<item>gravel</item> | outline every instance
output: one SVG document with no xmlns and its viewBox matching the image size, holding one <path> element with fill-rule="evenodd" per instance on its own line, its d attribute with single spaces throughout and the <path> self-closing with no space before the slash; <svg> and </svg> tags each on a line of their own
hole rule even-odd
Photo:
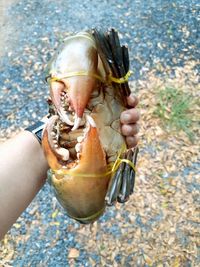
<svg viewBox="0 0 200 267">
<path fill-rule="evenodd" d="M 148 1 L 148 5 L 145 1 L 95 1 L 95 4 L 89 1 L 20 1 L 13 4 L 7 12 L 8 20 L 4 27 L 10 27 L 8 45 L 4 47 L 6 53 L 0 62 L 0 86 L 2 89 L 0 93 L 0 104 L 2 108 L 1 115 L 1 130 L 14 125 L 17 127 L 22 127 L 26 126 L 27 122 L 36 121 L 38 117 L 40 118 L 48 111 L 45 102 L 48 90 L 47 86 L 44 82 L 45 72 L 45 67 L 58 43 L 69 33 L 95 27 L 101 27 L 103 28 L 116 27 L 121 34 L 122 43 L 129 44 L 131 63 L 131 69 L 135 72 L 131 79 L 137 79 L 144 76 L 144 73 L 155 67 L 162 72 L 162 67 L 169 66 L 173 69 L 176 66 L 183 65 L 185 61 L 196 59 L 200 58 L 199 52 L 200 42 L 198 27 L 200 17 L 198 1 Z M 36 110 L 37 118 L 31 118 L 32 110 Z"/>
<path fill-rule="evenodd" d="M 48 85 L 44 82 L 46 66 L 58 44 L 70 33 L 96 27 L 104 28 L 115 27 L 119 32 L 122 43 L 127 43 L 130 51 L 131 67 L 133 71 L 132 80 L 144 79 L 147 73 L 154 69 L 158 75 L 168 74 L 173 77 L 175 68 L 183 66 L 187 61 L 196 61 L 195 68 L 199 73 L 200 45 L 199 27 L 200 13 L 199 0 L 181 0 L 173 1 L 167 0 L 131 1 L 109 0 L 93 1 L 85 0 L 79 1 L 65 0 L 51 1 L 47 0 L 39 1 L 22 0 L 12 4 L 6 13 L 7 19 L 4 27 L 9 29 L 7 37 L 8 41 L 3 48 L 5 53 L 0 60 L 0 104 L 1 108 L 0 121 L 0 141 L 4 139 L 21 127 L 26 127 L 44 116 L 47 112 L 46 100 L 48 95 Z M 9 232 L 11 246 L 13 250 L 13 255 L 7 262 L 8 266 L 133 266 L 129 264 L 137 252 L 133 252 L 116 250 L 112 260 L 106 260 L 105 251 L 109 244 L 103 243 L 101 235 L 106 233 L 113 241 L 113 252 L 115 240 L 119 239 L 123 235 L 122 224 L 128 225 L 128 231 L 139 228 L 144 233 L 150 231 L 153 225 L 158 224 L 164 219 L 161 211 L 144 224 L 142 216 L 136 213 L 133 219 L 127 210 L 111 207 L 100 220 L 98 224 L 83 227 L 66 216 L 51 192 L 47 183 Z M 95 238 L 94 246 L 99 243 L 99 250 L 84 248 L 91 238 Z M 145 265 L 139 255 L 134 266 L 157 266 L 148 264 L 148 256 Z M 80 253 L 74 258 L 69 257 L 70 249 L 75 249 Z M 190 169 L 185 169 L 182 177 L 186 177 Z M 188 190 L 193 190 L 193 186 L 197 188 L 194 184 L 188 184 Z M 189 260 L 183 266 L 192 266 Z M 118 216 L 119 220 L 112 221 Z M 143 250 L 139 248 L 141 255 Z M 179 236 L 183 235 L 180 230 Z"/>
</svg>

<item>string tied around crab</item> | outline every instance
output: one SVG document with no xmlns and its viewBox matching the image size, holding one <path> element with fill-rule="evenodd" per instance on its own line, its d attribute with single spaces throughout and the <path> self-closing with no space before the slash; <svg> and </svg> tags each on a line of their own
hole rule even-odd
<svg viewBox="0 0 200 267">
<path fill-rule="evenodd" d="M 84 71 L 79 71 L 69 72 L 62 76 L 61 77 L 51 76 L 51 74 L 46 77 L 45 80 L 47 82 L 61 81 L 62 79 L 74 77 L 79 76 L 87 76 L 95 78 L 101 82 L 109 85 L 109 84 L 113 83 L 122 84 L 128 82 L 129 78 L 132 74 L 133 73 L 130 69 L 124 76 L 119 78 L 115 77 L 110 74 L 107 76 L 106 80 L 101 76 L 96 73 Z"/>
</svg>

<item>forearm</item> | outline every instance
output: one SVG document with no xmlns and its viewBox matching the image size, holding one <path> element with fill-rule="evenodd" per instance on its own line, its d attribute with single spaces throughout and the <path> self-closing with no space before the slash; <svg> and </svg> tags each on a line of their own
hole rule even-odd
<svg viewBox="0 0 200 267">
<path fill-rule="evenodd" d="M 28 131 L 24 131 L 15 137 L 11 139 L 0 145 L 0 240 L 24 210 L 30 203 L 45 182 L 48 166 L 41 147 L 34 135 Z"/>
</svg>

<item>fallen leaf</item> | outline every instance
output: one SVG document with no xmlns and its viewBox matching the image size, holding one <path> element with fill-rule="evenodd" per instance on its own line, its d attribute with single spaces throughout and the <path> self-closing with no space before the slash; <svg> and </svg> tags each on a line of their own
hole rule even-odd
<svg viewBox="0 0 200 267">
<path fill-rule="evenodd" d="M 69 250 L 68 257 L 70 259 L 78 258 L 80 254 L 79 250 L 75 248 L 72 248 Z"/>
</svg>

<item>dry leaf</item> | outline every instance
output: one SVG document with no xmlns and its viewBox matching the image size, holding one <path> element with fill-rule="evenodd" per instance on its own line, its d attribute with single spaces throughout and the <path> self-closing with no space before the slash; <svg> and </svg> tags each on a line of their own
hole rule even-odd
<svg viewBox="0 0 200 267">
<path fill-rule="evenodd" d="M 68 257 L 70 259 L 78 258 L 80 254 L 79 250 L 75 248 L 72 248 L 69 250 Z"/>
</svg>

